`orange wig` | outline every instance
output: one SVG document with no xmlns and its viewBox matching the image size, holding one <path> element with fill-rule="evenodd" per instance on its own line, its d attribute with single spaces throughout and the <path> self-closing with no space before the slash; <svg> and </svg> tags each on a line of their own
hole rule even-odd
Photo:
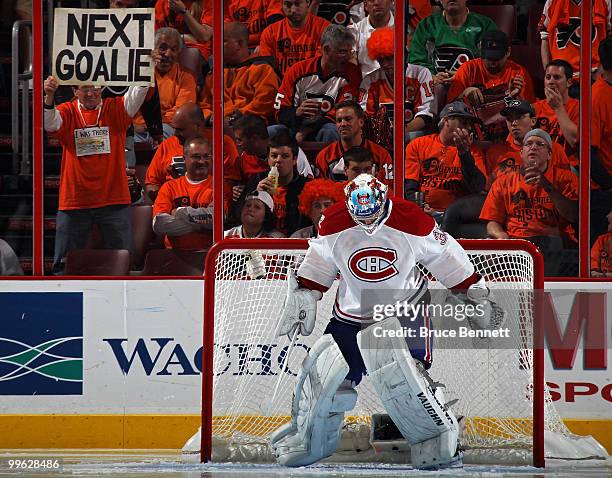
<svg viewBox="0 0 612 478">
<path fill-rule="evenodd" d="M 392 57 L 394 54 L 394 29 L 389 27 L 376 28 L 371 34 L 366 44 L 368 51 L 368 56 L 373 60 L 377 60 L 386 57 Z"/>
<path fill-rule="evenodd" d="M 329 179 L 314 179 L 313 181 L 307 182 L 299 196 L 299 212 L 305 216 L 309 216 L 313 202 L 318 199 L 325 197 L 332 199 L 334 203 L 344 200 L 344 195 L 342 183 L 335 182 Z"/>
</svg>

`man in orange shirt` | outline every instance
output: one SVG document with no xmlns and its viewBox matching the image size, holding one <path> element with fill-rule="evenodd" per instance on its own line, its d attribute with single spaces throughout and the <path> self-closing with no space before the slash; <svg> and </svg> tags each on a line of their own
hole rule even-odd
<svg viewBox="0 0 612 478">
<path fill-rule="evenodd" d="M 592 247 L 591 254 L 591 277 L 612 277 L 612 211 L 611 209 L 607 216 L 607 224 L 608 228 L 607 232 L 598 237 Z"/>
<path fill-rule="evenodd" d="M 60 181 L 59 202 L 56 224 L 56 234 L 54 258 L 54 271 L 60 272 L 68 250 L 85 248 L 92 225 L 96 224 L 101 231 L 105 247 L 115 249 L 131 249 L 131 222 L 129 205 L 131 201 L 125 165 L 125 149 L 126 133 L 134 116 L 144 101 L 148 87 L 130 87 L 124 96 L 102 99 L 101 88 L 86 85 L 73 88 L 77 99 L 62 104 L 55 108 L 54 101 L 59 84 L 55 78 L 49 76 L 44 83 L 45 98 L 44 103 L 44 123 L 45 131 L 57 137 L 63 149 Z"/>
<path fill-rule="evenodd" d="M 225 9 L 224 22 L 228 23 L 235 22 L 239 22 L 245 25 L 248 31 L 248 47 L 251 51 L 258 47 L 260 42 L 260 36 L 266 27 L 278 21 L 282 20 L 281 0 L 226 0 L 224 3 Z"/>
<path fill-rule="evenodd" d="M 612 34 L 599 44 L 599 55 L 602 67 L 601 75 L 593 85 L 592 90 L 591 148 L 591 200 L 590 204 L 591 216 L 591 242 L 599 235 L 604 233 L 607 226 L 605 217 L 612 200 Z"/>
<path fill-rule="evenodd" d="M 360 105 L 355 101 L 344 101 L 336 105 L 336 125 L 340 139 L 321 150 L 317 156 L 315 176 L 329 178 L 339 182 L 347 179 L 345 172 L 345 163 L 343 157 L 345 151 L 354 146 L 362 146 L 371 152 L 376 171 L 372 173 L 387 184 L 391 184 L 393 179 L 393 163 L 388 151 L 364 137 L 363 130 L 365 114 Z"/>
<path fill-rule="evenodd" d="M 524 100 L 514 99 L 508 101 L 506 107 L 499 112 L 505 119 L 509 132 L 505 142 L 492 145 L 486 152 L 486 161 L 489 184 L 498 176 L 512 171 L 518 171 L 522 165 L 521 152 L 524 136 L 535 127 L 536 122 L 535 111 L 530 103 Z M 557 143 L 552 144 L 551 164 L 558 168 L 570 170 L 571 166 L 563 148 Z"/>
<path fill-rule="evenodd" d="M 274 23 L 266 28 L 261 35 L 259 54 L 263 56 L 273 56 L 278 70 L 283 76 L 287 69 L 297 62 L 314 57 L 318 51 L 322 32 L 329 26 L 330 22 L 309 12 L 309 0 L 283 0 L 282 9 L 285 18 L 281 21 Z"/>
<path fill-rule="evenodd" d="M 196 82 L 192 73 L 181 66 L 178 62 L 178 57 L 184 45 L 179 33 L 174 28 L 161 28 L 155 32 L 155 50 L 151 53 L 155 61 L 155 80 L 160 104 L 164 135 L 165 140 L 173 134 L 170 123 L 177 109 L 183 104 L 196 101 Z M 150 140 L 143 117 L 139 114 L 134 120 L 135 136 L 135 142 L 146 142 Z"/>
<path fill-rule="evenodd" d="M 183 155 L 185 159 L 186 175 L 164 183 L 159 191 L 153 207 L 153 229 L 157 234 L 165 235 L 165 247 L 186 250 L 200 250 L 208 248 L 212 245 L 213 208 L 212 159 L 211 149 L 208 141 L 201 137 L 196 137 L 185 143 Z"/>
<path fill-rule="evenodd" d="M 525 135 L 521 151 L 523 169 L 502 175 L 493 183 L 481 212 L 480 219 L 487 221 L 487 232 L 490 237 L 498 239 L 517 238 L 527 239 L 535 243 L 545 255 L 545 274 L 550 275 L 558 274 L 562 251 L 561 230 L 566 222 L 574 223 L 578 217 L 578 179 L 574 173 L 554 167 L 551 163 L 552 147 L 552 140 L 546 132 L 540 129 L 534 129 Z"/>
<path fill-rule="evenodd" d="M 202 136 L 210 142 L 212 134 L 209 128 L 205 128 L 205 120 L 201 110 L 195 103 L 186 103 L 177 110 L 172 120 L 172 125 L 174 129 L 174 135 L 161 143 L 148 167 L 145 179 L 145 193 L 153 203 L 160 188 L 168 180 L 175 179 L 184 174 L 184 164 L 183 149 L 185 143 L 198 136 Z M 238 153 L 235 143 L 229 136 L 224 135 L 223 152 L 225 166 L 231 164 L 237 159 Z M 225 187 L 224 192 L 226 203 L 231 197 L 231 188 Z"/>
<path fill-rule="evenodd" d="M 437 221 L 441 222 L 445 210 L 456 200 L 467 195 L 478 194 L 486 187 L 485 167 L 483 155 L 473 143 L 473 124 L 479 121 L 464 102 L 454 102 L 446 105 L 440 114 L 441 119 L 439 123 L 440 133 L 420 137 L 411 141 L 406 148 L 405 169 L 405 198 L 412 200 L 417 191 L 425 193 L 426 211 L 432 215 Z"/>
<path fill-rule="evenodd" d="M 511 52 L 510 43 L 505 33 L 499 30 L 485 32 L 481 37 L 481 58 L 469 60 L 462 64 L 453 76 L 447 96 L 447 101 L 463 100 L 475 108 L 477 114 L 483 122 L 487 140 L 492 140 L 503 137 L 507 133 L 504 120 L 499 113 L 505 105 L 505 98 L 523 98 L 532 103 L 536 100 L 531 77 L 525 68 L 509 59 Z"/>
<path fill-rule="evenodd" d="M 535 102 L 534 107 L 537 119 L 536 127 L 545 130 L 551 137 L 553 141 L 563 146 L 572 166 L 578 167 L 578 148 L 579 138 L 578 134 L 579 114 L 579 101 L 569 97 L 569 88 L 572 83 L 573 70 L 570 64 L 563 60 L 552 60 L 547 66 L 545 71 L 544 88 L 546 99 Z"/>
<path fill-rule="evenodd" d="M 247 114 L 259 116 L 268 121 L 272 120 L 274 113 L 274 100 L 279 87 L 279 78 L 271 63 L 271 58 L 250 55 L 248 47 L 248 30 L 242 23 L 235 22 L 224 24 L 224 113 L 226 120 L 230 124 L 241 116 Z M 212 74 L 208 74 L 200 99 L 200 106 L 209 121 L 212 117 L 213 100 L 212 81 Z"/>
</svg>

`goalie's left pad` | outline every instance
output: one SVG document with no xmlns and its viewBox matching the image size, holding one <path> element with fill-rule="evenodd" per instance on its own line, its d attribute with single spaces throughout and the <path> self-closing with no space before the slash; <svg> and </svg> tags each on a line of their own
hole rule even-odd
<svg viewBox="0 0 612 478">
<path fill-rule="evenodd" d="M 345 379 L 349 367 L 332 335 L 326 334 L 317 340 L 302 364 L 293 397 L 290 422 L 281 427 L 271 435 L 270 442 L 279 464 L 292 467 L 305 466 L 332 455 L 336 451 L 341 435 L 341 429 L 345 412 L 354 408 L 357 398 L 357 393 Z"/>
<path fill-rule="evenodd" d="M 486 284 L 485 280 L 481 277 L 477 282 L 469 286 L 468 290 L 451 293 L 447 298 L 447 302 L 451 304 L 464 303 L 468 303 L 477 306 L 476 313 L 467 317 L 467 319 L 472 329 L 498 329 L 505 323 L 505 312 L 496 300 L 493 293 Z"/>
<path fill-rule="evenodd" d="M 459 427 L 455 416 L 448 408 L 453 402 L 446 404 L 441 388 L 442 384 L 433 382 L 423 367 L 414 360 L 404 338 L 398 335 L 396 331 L 403 331 L 402 326 L 397 318 L 388 318 L 370 326 L 357 334 L 357 340 L 360 351 L 368 371 L 368 375 L 388 414 L 404 437 L 411 444 L 411 459 L 414 466 L 421 469 L 438 469 L 462 464 L 462 454 L 458 450 Z"/>
<path fill-rule="evenodd" d="M 280 317 L 275 330 L 275 336 L 279 337 L 283 335 L 288 335 L 291 340 L 294 334 L 298 328 L 300 334 L 307 336 L 311 334 L 314 328 L 316 320 L 317 301 L 321 299 L 322 295 L 321 291 L 300 288 L 293 271 L 289 271 L 287 275 L 288 277 L 288 285 L 287 292 Z"/>
</svg>

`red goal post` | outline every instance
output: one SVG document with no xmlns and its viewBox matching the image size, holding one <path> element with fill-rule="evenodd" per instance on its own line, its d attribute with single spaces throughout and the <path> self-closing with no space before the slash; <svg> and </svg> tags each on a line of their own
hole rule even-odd
<svg viewBox="0 0 612 478">
<path fill-rule="evenodd" d="M 239 254 L 235 251 L 243 251 L 260 250 L 266 258 L 266 251 L 270 251 L 269 256 L 286 251 L 307 251 L 309 241 L 300 239 L 231 239 L 218 242 L 208 252 L 205 268 L 203 336 L 202 385 L 201 462 L 211 461 L 213 450 L 214 350 L 215 336 L 215 310 L 217 287 L 218 281 L 251 280 L 246 277 L 218 277 L 219 272 L 227 261 L 224 254 Z M 518 240 L 461 240 L 460 243 L 472 258 L 481 257 L 488 261 L 493 256 L 506 257 L 519 256 L 528 258 L 530 262 L 526 278 L 528 290 L 543 290 L 543 259 L 536 247 L 528 241 Z M 531 440 L 532 464 L 537 467 L 544 467 L 544 455 L 545 403 L 544 362 L 544 350 L 534 346 L 532 352 L 532 395 L 532 433 Z M 504 271 L 504 266 L 501 262 L 496 273 L 513 276 L 516 272 Z M 275 297 L 280 308 L 285 296 Z M 330 317 L 319 317 L 316 322 L 326 322 Z M 253 285 L 262 284 L 265 288 L 267 281 L 252 282 Z M 280 279 L 277 271 L 274 279 Z M 534 326 L 539 325 L 536 319 Z M 281 295 L 275 291 L 276 296 Z"/>
</svg>

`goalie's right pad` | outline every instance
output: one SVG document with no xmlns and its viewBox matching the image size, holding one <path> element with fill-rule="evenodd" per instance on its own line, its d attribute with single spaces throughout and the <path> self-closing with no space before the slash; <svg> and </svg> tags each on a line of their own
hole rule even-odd
<svg viewBox="0 0 612 478">
<path fill-rule="evenodd" d="M 354 408 L 357 398 L 357 393 L 345 379 L 349 367 L 332 335 L 326 334 L 317 340 L 303 362 L 299 373 L 292 403 L 291 422 L 284 425 L 270 436 L 271 444 L 279 464 L 292 467 L 305 466 L 332 455 L 336 451 L 341 435 L 341 429 L 345 412 Z"/>
<path fill-rule="evenodd" d="M 389 318 L 370 326 L 357 334 L 357 341 L 370 378 L 387 412 L 401 433 L 411 446 L 411 458 L 414 466 L 421 469 L 434 469 L 462 464 L 462 454 L 457 451 L 458 445 L 459 426 L 454 415 L 445 404 L 441 388 L 443 385 L 432 381 L 423 367 L 414 360 L 404 338 L 397 335 L 397 331 L 403 331 L 402 326 L 397 318 Z"/>
<path fill-rule="evenodd" d="M 314 328 L 316 320 L 317 301 L 321 299 L 322 295 L 321 291 L 300 288 L 293 271 L 288 271 L 288 285 L 287 294 L 283 305 L 283 309 L 275 330 L 275 336 L 279 337 L 286 334 L 291 339 L 298 328 L 300 333 L 305 336 L 310 335 Z"/>
</svg>

